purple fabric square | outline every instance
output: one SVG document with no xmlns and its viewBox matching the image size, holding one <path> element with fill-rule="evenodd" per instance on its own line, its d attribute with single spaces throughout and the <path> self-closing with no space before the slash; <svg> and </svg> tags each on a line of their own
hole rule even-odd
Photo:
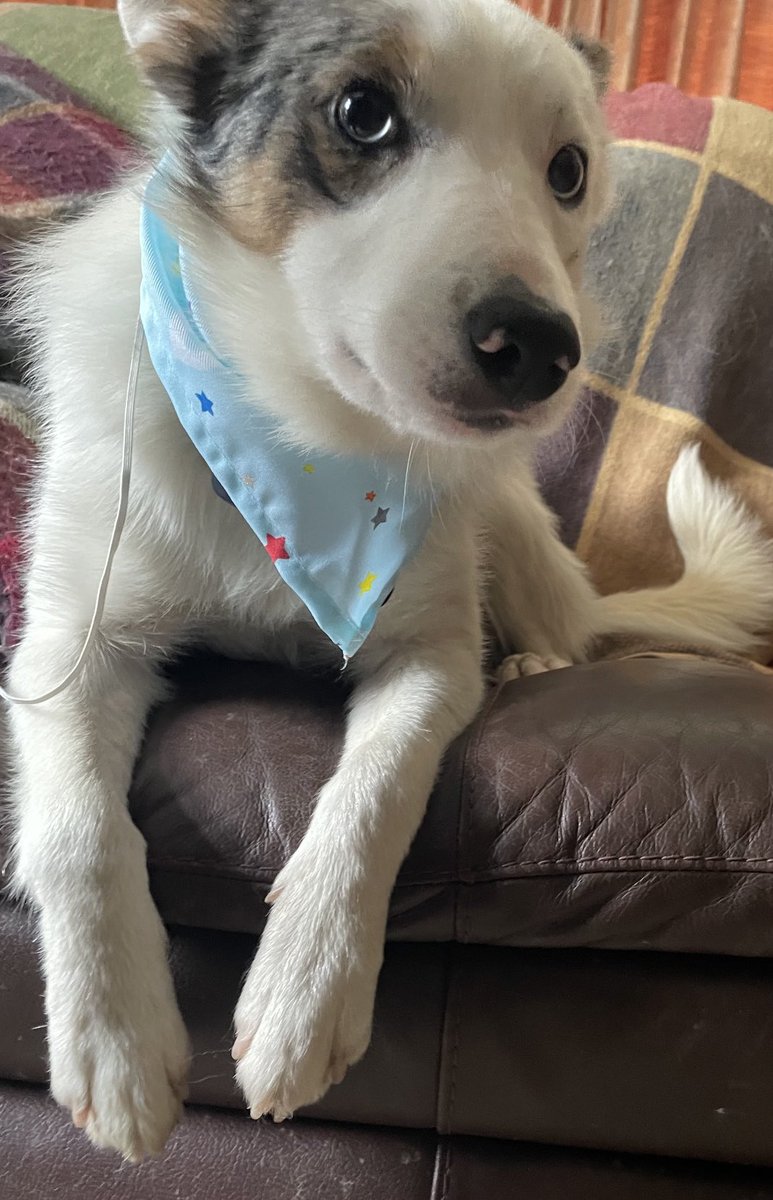
<svg viewBox="0 0 773 1200">
<path fill-rule="evenodd" d="M 559 517 L 561 538 L 569 547 L 576 547 L 618 407 L 616 402 L 603 393 L 585 389 L 565 424 L 540 446 L 536 463 L 537 480 L 542 494 L 549 506 Z"/>
<path fill-rule="evenodd" d="M 89 132 L 59 112 L 44 112 L 39 114 L 0 125 L 0 161 L 3 173 L 19 187 L 27 189 L 40 198 L 95 192 L 108 188 L 115 180 L 116 164 L 112 154 L 108 154 L 106 145 L 100 146 Z"/>
<path fill-rule="evenodd" d="M 773 467 L 773 423 L 770 400 L 773 383 L 773 207 L 762 197 L 718 173 L 709 181 L 703 203 L 666 304 L 638 389 L 647 398 L 697 416 L 738 452 L 762 464 Z"/>
<path fill-rule="evenodd" d="M 0 74 L 19 81 L 40 98 L 55 103 L 77 104 L 81 102 L 79 97 L 63 83 L 28 59 L 17 54 L 8 47 L 0 43 Z"/>
</svg>

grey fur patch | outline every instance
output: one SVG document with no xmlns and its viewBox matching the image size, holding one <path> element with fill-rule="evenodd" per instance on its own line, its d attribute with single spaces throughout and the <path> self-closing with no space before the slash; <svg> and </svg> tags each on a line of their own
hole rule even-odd
<svg viewBox="0 0 773 1200">
<path fill-rule="evenodd" d="M 402 33 L 379 2 L 349 4 L 311 0 L 231 0 L 213 34 L 194 30 L 182 61 L 177 49 L 145 69 L 151 81 L 186 117 L 178 150 L 191 176 L 210 193 L 210 201 L 228 201 L 228 178 L 237 165 L 243 176 L 245 165 L 269 155 L 275 182 L 282 177 L 311 199 L 343 205 L 363 193 L 409 152 L 408 138 L 379 153 L 366 153 L 348 143 L 335 129 L 330 114 L 335 95 L 349 82 L 366 79 L 381 84 L 405 101 L 411 88 L 410 65 L 401 59 Z"/>
<path fill-rule="evenodd" d="M 609 85 L 612 63 L 612 54 L 608 47 L 597 40 L 588 38 L 578 33 L 573 33 L 569 40 L 573 48 L 580 53 L 585 60 L 593 76 L 597 92 L 600 96 L 605 93 Z"/>
</svg>

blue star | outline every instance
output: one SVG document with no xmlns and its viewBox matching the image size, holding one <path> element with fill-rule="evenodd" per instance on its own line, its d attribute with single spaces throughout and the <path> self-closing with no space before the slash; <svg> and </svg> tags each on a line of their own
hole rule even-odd
<svg viewBox="0 0 773 1200">
<path fill-rule="evenodd" d="M 199 401 L 201 405 L 201 409 L 202 413 L 213 413 L 213 402 L 207 397 L 206 393 L 202 391 L 202 392 L 196 394 L 196 397 Z"/>
</svg>

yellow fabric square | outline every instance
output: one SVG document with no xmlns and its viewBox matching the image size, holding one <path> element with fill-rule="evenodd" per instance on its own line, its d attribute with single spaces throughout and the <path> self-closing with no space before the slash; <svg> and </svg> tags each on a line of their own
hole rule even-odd
<svg viewBox="0 0 773 1200">
<path fill-rule="evenodd" d="M 715 111 L 705 152 L 707 163 L 714 170 L 743 185 L 773 205 L 773 113 L 740 101 L 719 98 L 714 101 Z"/>
</svg>

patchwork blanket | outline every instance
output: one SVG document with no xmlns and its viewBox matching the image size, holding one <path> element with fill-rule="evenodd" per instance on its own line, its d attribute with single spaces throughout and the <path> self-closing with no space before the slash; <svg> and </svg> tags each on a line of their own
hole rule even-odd
<svg viewBox="0 0 773 1200">
<path fill-rule="evenodd" d="M 602 593 L 673 581 L 683 570 L 680 555 L 667 524 L 665 482 L 682 445 L 697 440 L 710 473 L 731 482 L 773 534 L 773 113 L 734 100 L 690 98 L 666 85 L 653 84 L 608 99 L 609 120 L 617 139 L 612 151 L 617 190 L 616 203 L 591 249 L 587 273 L 609 322 L 606 336 L 589 360 L 588 385 L 580 404 L 563 430 L 544 448 L 539 467 L 544 494 L 561 519 L 562 536 L 588 564 Z"/>
<path fill-rule="evenodd" d="M 19 569 L 21 552 L 20 531 L 26 494 L 36 454 L 36 428 L 34 419 L 29 411 L 29 397 L 24 389 L 8 383 L 0 383 L 0 655 L 16 634 L 19 620 L 21 600 L 19 582 Z"/>
<path fill-rule="evenodd" d="M 48 222 L 78 213 L 95 194 L 108 188 L 121 168 L 129 163 L 134 142 L 113 124 L 89 109 L 72 90 L 32 61 L 0 43 L 0 297 L 7 274 L 9 252 Z M 0 306 L 0 368 L 6 377 L 19 371 L 14 361 L 14 341 L 7 328 L 8 304 Z"/>
<path fill-rule="evenodd" d="M 20 347 L 9 324 L 10 302 L 7 292 L 9 258 L 16 247 L 47 224 L 77 214 L 93 197 L 113 184 L 117 173 L 129 165 L 135 152 L 133 139 L 87 107 L 75 92 L 31 60 L 0 43 L 0 653 L 10 644 L 18 628 L 20 609 L 19 573 L 21 550 L 20 525 L 36 449 L 37 429 L 28 394 L 19 384 L 21 373 Z"/>
<path fill-rule="evenodd" d="M 692 99 L 665 85 L 650 85 L 609 99 L 609 118 L 617 139 L 613 151 L 618 197 L 590 252 L 589 279 L 609 319 L 604 339 L 590 357 L 587 386 L 572 417 L 544 448 L 537 467 L 545 497 L 559 515 L 563 539 L 586 560 L 602 592 L 671 581 L 681 572 L 680 556 L 667 524 L 664 499 L 666 478 L 682 444 L 698 439 L 710 472 L 730 481 L 773 531 L 773 114 L 735 101 Z M 108 185 L 133 156 L 133 139 L 93 112 L 67 86 L 18 53 L 0 46 L 0 293 L 5 251 L 45 221 L 69 216 Z M 35 455 L 35 426 L 23 389 L 5 384 L 0 395 L 0 653 L 13 637 L 19 622 L 20 521 L 26 484 Z M 0 303 L 0 377 L 18 380 L 17 348 L 4 329 Z"/>
</svg>

